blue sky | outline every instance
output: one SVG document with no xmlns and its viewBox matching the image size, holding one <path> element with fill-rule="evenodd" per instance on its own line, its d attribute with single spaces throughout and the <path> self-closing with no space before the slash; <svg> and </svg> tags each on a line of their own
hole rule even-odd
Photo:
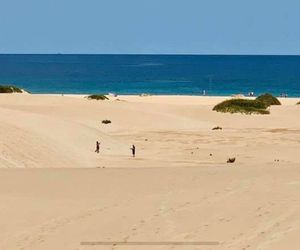
<svg viewBox="0 0 300 250">
<path fill-rule="evenodd" d="M 121 53 L 180 54 L 300 54 L 300 14 L 300 0 L 0 0 L 0 53 Z"/>
</svg>

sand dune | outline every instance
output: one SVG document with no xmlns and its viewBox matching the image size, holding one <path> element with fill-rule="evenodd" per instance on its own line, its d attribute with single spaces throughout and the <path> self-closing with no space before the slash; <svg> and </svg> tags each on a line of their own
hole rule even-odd
<svg viewBox="0 0 300 250">
<path fill-rule="evenodd" d="M 211 111 L 212 106 L 225 98 L 221 97 L 156 96 L 143 97 L 135 96 L 120 96 L 109 101 L 90 101 L 81 96 L 25 95 L 0 95 L 0 129 L 1 133 L 0 152 L 0 249 L 18 250 L 87 249 L 285 249 L 299 249 L 300 242 L 297 236 L 300 232 L 300 204 L 299 200 L 300 172 L 300 134 L 300 107 L 294 104 L 299 100 L 290 98 L 280 100 L 284 105 L 271 108 L 271 115 L 256 115 L 222 114 Z M 218 241 L 218 246 L 120 246 L 85 246 L 79 244 L 86 241 L 188 241 Z M 96 139 L 101 141 L 101 154 L 94 153 Z M 132 159 L 130 149 L 133 143 L 137 148 L 137 157 Z M 234 164 L 226 164 L 227 157 L 237 157 Z M 107 126 L 100 122 L 107 118 L 113 122 Z M 222 131 L 212 131 L 214 126 L 222 126 Z"/>
</svg>

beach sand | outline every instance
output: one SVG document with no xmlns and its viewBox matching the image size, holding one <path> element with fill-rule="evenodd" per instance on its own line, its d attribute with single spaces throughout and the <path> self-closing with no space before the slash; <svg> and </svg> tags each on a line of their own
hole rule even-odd
<svg viewBox="0 0 300 250">
<path fill-rule="evenodd" d="M 300 217 L 300 106 L 295 105 L 300 99 L 292 98 L 281 99 L 283 106 L 272 106 L 270 115 L 223 114 L 211 111 L 213 106 L 228 97 L 166 96 L 119 96 L 108 101 L 93 101 L 77 95 L 51 95 L 5 94 L 0 96 L 0 250 L 45 250 L 62 249 L 66 250 L 111 249 L 299 249 Z M 80 242 L 98 242 L 102 241 L 155 242 L 218 242 L 218 245 L 194 246 L 117 246 L 84 246 Z M 131 157 L 130 146 L 136 144 L 137 152 L 136 158 Z M 100 154 L 94 153 L 96 140 L 101 141 Z M 226 164 L 228 157 L 237 157 L 234 164 Z M 113 123 L 105 125 L 100 122 L 108 118 Z M 215 126 L 221 126 L 222 130 L 212 131 Z"/>
</svg>

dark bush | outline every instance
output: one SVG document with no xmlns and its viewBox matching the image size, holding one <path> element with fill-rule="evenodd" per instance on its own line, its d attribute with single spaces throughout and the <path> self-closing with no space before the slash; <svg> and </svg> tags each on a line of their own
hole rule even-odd
<svg viewBox="0 0 300 250">
<path fill-rule="evenodd" d="M 262 102 L 268 107 L 272 105 L 281 105 L 280 101 L 277 98 L 270 94 L 266 93 L 266 94 L 261 95 L 256 98 L 256 100 Z"/>
<path fill-rule="evenodd" d="M 108 100 L 110 99 L 105 96 L 106 95 L 100 94 L 93 94 L 95 95 L 91 95 L 87 97 L 88 99 L 97 100 Z"/>
<path fill-rule="evenodd" d="M 15 86 L 11 85 L 0 85 L 0 93 L 22 93 L 22 90 L 19 88 Z"/>
<path fill-rule="evenodd" d="M 230 99 L 232 100 L 227 100 L 222 102 L 214 107 L 213 110 L 218 112 L 231 113 L 235 113 L 254 114 L 269 114 L 269 111 L 267 110 L 267 106 L 263 103 L 259 101 L 255 100 L 239 99 Z"/>
<path fill-rule="evenodd" d="M 234 158 L 229 158 L 227 161 L 227 163 L 234 163 L 236 160 L 235 156 Z"/>
<path fill-rule="evenodd" d="M 105 124 L 110 124 L 112 122 L 109 120 L 102 120 L 102 123 Z"/>
</svg>

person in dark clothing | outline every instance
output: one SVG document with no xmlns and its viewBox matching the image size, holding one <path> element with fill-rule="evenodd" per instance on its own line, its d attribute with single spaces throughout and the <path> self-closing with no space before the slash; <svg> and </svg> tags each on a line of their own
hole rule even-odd
<svg viewBox="0 0 300 250">
<path fill-rule="evenodd" d="M 100 142 L 98 141 L 96 141 L 96 148 L 95 152 L 98 153 L 99 153 L 100 149 Z"/>
<path fill-rule="evenodd" d="M 132 145 L 131 149 L 132 151 L 132 156 L 135 157 L 136 149 L 135 145 Z"/>
</svg>

